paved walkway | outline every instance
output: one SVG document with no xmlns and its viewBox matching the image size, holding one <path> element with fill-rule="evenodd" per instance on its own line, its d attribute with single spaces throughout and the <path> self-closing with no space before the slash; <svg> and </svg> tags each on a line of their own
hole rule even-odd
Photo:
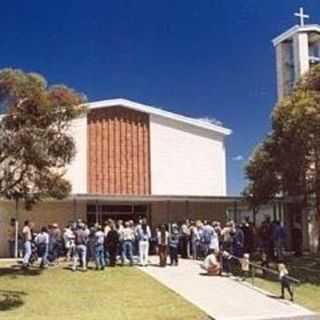
<svg viewBox="0 0 320 320">
<path fill-rule="evenodd" d="M 211 317 L 217 320 L 265 320 L 274 319 L 307 320 L 320 319 L 317 315 L 306 309 L 291 302 L 278 299 L 245 283 L 224 277 L 211 277 L 200 275 L 201 271 L 199 267 L 199 263 L 191 260 L 179 260 L 179 267 L 171 267 L 161 268 L 156 265 L 159 260 L 155 257 L 150 258 L 155 265 L 144 268 L 139 268 L 142 270 L 199 307 Z"/>
</svg>

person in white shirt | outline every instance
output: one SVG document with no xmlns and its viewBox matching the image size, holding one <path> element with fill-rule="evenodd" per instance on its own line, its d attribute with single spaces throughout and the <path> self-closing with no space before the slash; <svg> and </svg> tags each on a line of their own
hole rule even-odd
<svg viewBox="0 0 320 320">
<path fill-rule="evenodd" d="M 209 249 L 209 253 L 208 255 L 200 266 L 202 269 L 206 271 L 208 275 L 219 275 L 221 270 L 221 266 L 220 263 L 219 263 L 215 253 L 212 249 Z"/>
<path fill-rule="evenodd" d="M 220 250 L 219 241 L 218 235 L 216 231 L 213 227 L 214 226 L 210 226 L 210 238 L 209 249 L 215 251 L 213 252 L 219 253 Z"/>
<path fill-rule="evenodd" d="M 241 269 L 243 275 L 242 279 L 243 281 L 247 279 L 249 277 L 250 267 L 250 254 L 246 253 L 242 256 L 244 257 L 240 259 Z"/>
<path fill-rule="evenodd" d="M 198 259 L 199 255 L 199 248 L 200 240 L 199 227 L 200 223 L 198 220 L 195 224 L 194 221 L 191 225 L 190 230 L 191 244 L 192 252 L 192 256 L 194 260 Z"/>
<path fill-rule="evenodd" d="M 290 296 L 290 300 L 293 301 L 293 292 L 291 288 L 291 285 L 290 280 L 288 277 L 289 274 L 287 269 L 284 263 L 282 262 L 281 261 L 278 265 L 279 277 L 279 279 L 281 283 L 281 298 L 284 299 L 285 299 L 285 290 L 287 290 L 289 292 Z"/>
<path fill-rule="evenodd" d="M 67 226 L 64 231 L 63 236 L 64 244 L 66 251 L 66 258 L 67 262 L 70 262 L 71 260 L 72 254 L 74 253 L 75 249 L 75 235 L 70 226 Z"/>
<path fill-rule="evenodd" d="M 141 223 L 137 229 L 137 235 L 139 243 L 139 252 L 140 262 L 141 266 L 145 266 L 148 264 L 149 256 L 149 242 L 151 238 L 151 233 L 150 228 L 147 224 L 147 221 L 144 217 L 141 222 Z"/>
<path fill-rule="evenodd" d="M 41 231 L 35 238 L 35 242 L 37 246 L 37 249 L 38 255 L 41 259 L 40 268 L 45 268 L 48 266 L 48 262 L 47 257 L 48 259 L 49 245 L 49 236 L 48 231 L 46 227 L 42 227 L 41 230 Z"/>
</svg>

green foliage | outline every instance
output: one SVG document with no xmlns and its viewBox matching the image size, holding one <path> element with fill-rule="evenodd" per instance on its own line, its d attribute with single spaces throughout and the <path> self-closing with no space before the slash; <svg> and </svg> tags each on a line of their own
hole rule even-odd
<svg viewBox="0 0 320 320">
<path fill-rule="evenodd" d="M 72 160 L 75 154 L 75 145 L 69 130 L 71 121 L 81 115 L 85 110 L 84 104 L 85 100 L 84 96 L 65 86 L 48 86 L 46 80 L 40 75 L 33 73 L 26 73 L 20 70 L 10 69 L 2 69 L 0 73 L 0 105 L 6 112 L 2 117 L 0 123 L 0 196 L 10 199 L 22 199 L 28 208 L 45 197 L 51 197 L 60 199 L 68 195 L 71 189 L 70 183 L 64 178 L 65 168 Z"/>
<path fill-rule="evenodd" d="M 302 197 L 304 202 L 310 196 L 320 199 L 320 66 L 314 66 L 309 73 L 304 76 L 294 89 L 291 95 L 281 100 L 275 107 L 272 114 L 272 131 L 259 148 L 253 154 L 252 159 L 249 163 L 246 169 L 246 173 L 249 183 L 245 193 L 253 204 L 262 204 L 279 193 L 285 196 Z"/>
<path fill-rule="evenodd" d="M 276 166 L 274 159 L 272 155 L 273 152 L 274 142 L 269 135 L 263 143 L 257 146 L 252 156 L 246 169 L 246 174 L 248 181 L 248 185 L 243 193 L 252 207 L 255 208 L 259 207 L 260 205 L 266 203 L 279 191 L 279 186 L 280 182 L 277 175 Z"/>
</svg>

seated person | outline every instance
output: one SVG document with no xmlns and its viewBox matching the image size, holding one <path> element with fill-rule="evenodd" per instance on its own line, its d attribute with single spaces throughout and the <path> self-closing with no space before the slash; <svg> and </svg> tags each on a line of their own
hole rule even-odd
<svg viewBox="0 0 320 320">
<path fill-rule="evenodd" d="M 219 275 L 221 270 L 221 266 L 220 263 L 219 263 L 215 253 L 214 250 L 209 250 L 209 254 L 208 255 L 200 266 L 202 269 L 206 271 L 208 275 Z"/>
</svg>

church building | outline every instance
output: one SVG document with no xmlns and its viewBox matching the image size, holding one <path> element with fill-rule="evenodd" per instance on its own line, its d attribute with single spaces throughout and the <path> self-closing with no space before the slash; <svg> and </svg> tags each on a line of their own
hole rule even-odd
<svg viewBox="0 0 320 320">
<path fill-rule="evenodd" d="M 218 123 L 189 117 L 173 113 L 163 109 L 123 99 L 112 99 L 88 103 L 88 113 L 72 122 L 71 130 L 76 146 L 76 156 L 72 163 L 66 170 L 66 176 L 72 184 L 72 192 L 67 199 L 60 201 L 49 199 L 38 204 L 30 211 L 26 211 L 21 204 L 16 208 L 14 203 L 0 199 L 0 257 L 8 254 L 6 230 L 9 224 L 10 218 L 17 218 L 20 224 L 27 219 L 34 221 L 37 228 L 50 223 L 57 223 L 62 227 L 74 220 L 80 218 L 89 223 L 104 223 L 108 218 L 137 220 L 141 217 L 147 217 L 151 226 L 155 227 L 162 223 L 178 222 L 187 219 L 220 220 L 223 224 L 228 218 L 239 222 L 248 216 L 258 227 L 266 216 L 285 222 L 288 236 L 288 246 L 291 241 L 291 229 L 295 220 L 287 211 L 282 199 L 277 199 L 256 211 L 249 208 L 240 196 L 232 197 L 227 195 L 226 152 L 226 138 L 232 132 Z M 290 93 L 294 85 L 313 64 L 320 62 L 320 26 L 316 24 L 305 24 L 304 20 L 308 17 L 301 8 L 299 13 L 294 14 L 300 18 L 300 24 L 294 26 L 273 39 L 275 50 L 277 78 L 278 100 Z M 308 219 L 304 215 L 300 221 L 303 233 L 303 247 L 308 249 L 310 236 Z"/>
<path fill-rule="evenodd" d="M 299 11 L 293 15 L 299 18 L 299 24 L 292 27 L 273 39 L 273 44 L 275 48 L 276 58 L 277 86 L 278 101 L 291 93 L 295 85 L 301 78 L 307 72 L 315 65 L 320 63 L 320 24 L 305 24 L 305 20 L 311 17 L 305 13 L 302 7 Z M 296 216 L 289 213 L 286 216 L 286 227 L 289 231 L 297 223 L 301 225 L 303 236 L 303 248 L 317 251 L 319 235 L 318 220 L 317 222 L 316 213 L 312 210 L 308 210 L 309 212 Z M 291 237 L 290 231 L 288 232 L 289 239 Z"/>
<path fill-rule="evenodd" d="M 72 194 L 63 201 L 47 200 L 37 205 L 30 211 L 26 211 L 21 205 L 17 209 L 11 201 L 0 201 L 1 221 L 0 244 L 0 256 L 5 255 L 7 249 L 5 228 L 8 224 L 11 217 L 17 217 L 21 225 L 25 219 L 34 220 L 36 228 L 51 223 L 57 223 L 63 227 L 71 221 L 80 218 L 89 223 L 102 223 L 109 218 L 118 219 L 137 219 L 141 217 L 147 217 L 152 227 L 165 223 L 187 219 L 204 219 L 225 221 L 227 208 L 233 208 L 236 198 L 227 197 L 226 164 L 226 138 L 232 132 L 221 125 L 204 120 L 192 118 L 166 111 L 162 109 L 123 99 L 113 99 L 88 103 L 88 113 L 72 122 L 71 131 L 74 138 L 77 152 L 72 164 L 66 169 L 66 176 L 72 184 Z"/>
</svg>

